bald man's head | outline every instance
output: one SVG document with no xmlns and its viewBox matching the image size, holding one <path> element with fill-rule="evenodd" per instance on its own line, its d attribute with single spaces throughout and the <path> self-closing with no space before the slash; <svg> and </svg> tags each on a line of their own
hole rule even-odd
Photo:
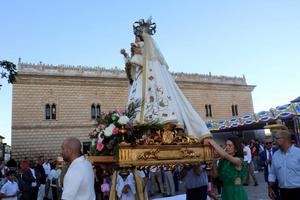
<svg viewBox="0 0 300 200">
<path fill-rule="evenodd" d="M 65 142 L 66 145 L 76 153 L 80 154 L 81 148 L 81 143 L 77 138 L 73 137 L 68 137 L 70 138 L 66 138 L 64 142 Z"/>
<path fill-rule="evenodd" d="M 67 162 L 73 161 L 75 159 L 80 156 L 81 147 L 81 143 L 80 142 L 77 138 L 73 137 L 70 137 L 65 139 L 62 145 L 62 155 L 63 159 Z"/>
</svg>

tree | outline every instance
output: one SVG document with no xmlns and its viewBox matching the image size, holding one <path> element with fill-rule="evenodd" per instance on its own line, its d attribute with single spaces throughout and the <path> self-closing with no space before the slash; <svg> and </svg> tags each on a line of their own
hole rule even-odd
<svg viewBox="0 0 300 200">
<path fill-rule="evenodd" d="M 1 74 L 1 78 L 6 78 L 8 79 L 8 83 L 12 83 L 11 84 L 15 82 L 16 81 L 17 69 L 15 64 L 11 62 L 4 60 L 2 61 L 0 61 L 0 66 L 2 69 Z M 0 83 L 0 90 L 2 86 Z"/>
</svg>

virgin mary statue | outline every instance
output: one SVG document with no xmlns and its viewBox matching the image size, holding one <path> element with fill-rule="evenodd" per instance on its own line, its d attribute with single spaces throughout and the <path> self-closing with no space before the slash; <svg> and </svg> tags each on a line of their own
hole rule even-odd
<svg viewBox="0 0 300 200">
<path fill-rule="evenodd" d="M 120 51 L 126 58 L 127 66 L 130 65 L 130 73 L 131 85 L 128 96 L 128 105 L 140 101 L 139 106 L 133 120 L 136 123 L 142 124 L 156 121 L 162 124 L 166 124 L 171 123 L 184 128 L 188 135 L 200 139 L 211 136 L 211 135 L 205 123 L 194 109 L 177 85 L 172 75 L 168 70 L 168 65 L 152 37 L 156 30 L 156 24 L 151 22 L 151 18 L 146 21 L 142 20 L 134 23 L 134 33 L 136 37 L 136 42 L 131 44 L 131 57 L 128 57 L 124 49 Z"/>
</svg>

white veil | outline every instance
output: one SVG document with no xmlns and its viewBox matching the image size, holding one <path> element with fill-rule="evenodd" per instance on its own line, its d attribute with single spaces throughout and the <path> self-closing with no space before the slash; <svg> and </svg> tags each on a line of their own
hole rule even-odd
<svg viewBox="0 0 300 200">
<path fill-rule="evenodd" d="M 149 111 L 155 111 L 155 108 L 159 107 L 160 102 L 163 98 L 167 107 L 168 117 L 157 117 L 161 120 L 170 121 L 175 121 L 179 124 L 184 125 L 187 131 L 188 135 L 193 136 L 199 138 L 203 138 L 211 135 L 205 123 L 200 116 L 192 106 L 188 100 L 180 89 L 177 85 L 174 78 L 168 70 L 168 65 L 159 49 L 158 48 L 153 38 L 149 34 L 144 32 L 142 35 L 144 42 L 143 56 L 144 64 L 143 73 L 145 77 L 144 83 L 147 85 L 147 91 L 145 88 L 146 97 L 152 96 L 158 101 L 154 104 L 147 98 L 144 105 L 154 105 L 154 110 Z M 146 109 L 143 110 L 146 111 L 141 114 L 143 117 L 147 115 Z M 158 91 L 159 90 L 164 92 L 160 94 L 156 91 Z M 153 87 L 150 91 L 148 89 Z M 158 108 L 157 112 L 160 112 Z M 143 81 L 140 83 L 143 84 Z"/>
<path fill-rule="evenodd" d="M 142 35 L 142 36 L 144 40 L 144 51 L 143 49 L 144 56 L 151 61 L 157 60 L 159 61 L 161 65 L 166 66 L 168 69 L 168 65 L 159 49 L 156 44 L 154 40 L 149 34 L 144 32 Z"/>
</svg>

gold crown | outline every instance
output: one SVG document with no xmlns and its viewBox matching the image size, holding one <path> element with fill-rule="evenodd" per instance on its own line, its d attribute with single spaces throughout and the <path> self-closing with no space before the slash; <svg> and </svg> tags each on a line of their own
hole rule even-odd
<svg viewBox="0 0 300 200">
<path fill-rule="evenodd" d="M 144 19 L 140 19 L 140 20 L 135 22 L 133 25 L 133 30 L 135 35 L 142 35 L 144 31 L 150 35 L 154 35 L 156 31 L 156 23 L 153 23 L 152 21 L 152 17 L 150 17 L 145 21 Z"/>
</svg>

